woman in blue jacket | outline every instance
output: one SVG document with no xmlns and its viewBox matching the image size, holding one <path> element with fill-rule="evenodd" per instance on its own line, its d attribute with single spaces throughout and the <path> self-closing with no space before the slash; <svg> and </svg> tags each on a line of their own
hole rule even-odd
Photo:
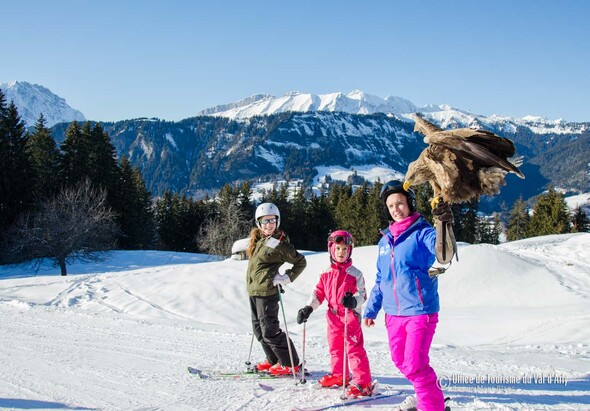
<svg viewBox="0 0 590 411">
<path fill-rule="evenodd" d="M 410 397 L 405 401 L 423 411 L 444 411 L 444 398 L 437 381 L 436 373 L 429 364 L 429 351 L 438 321 L 439 302 L 437 277 L 431 278 L 428 272 L 435 260 L 436 230 L 416 210 L 416 196 L 412 190 L 405 191 L 401 181 L 393 180 L 383 185 L 380 196 L 387 211 L 393 220 L 388 228 L 382 231 L 383 236 L 378 245 L 377 274 L 375 284 L 370 294 L 364 314 L 364 324 L 369 327 L 375 324 L 374 320 L 381 309 L 385 311 L 385 321 L 392 360 L 403 375 L 413 384 L 417 398 Z M 440 202 L 433 212 L 440 221 L 452 221 L 452 213 L 448 204 Z"/>
</svg>

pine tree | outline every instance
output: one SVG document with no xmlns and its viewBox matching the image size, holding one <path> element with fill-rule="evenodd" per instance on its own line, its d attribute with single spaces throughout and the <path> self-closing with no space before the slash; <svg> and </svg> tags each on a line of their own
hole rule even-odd
<svg viewBox="0 0 590 411">
<path fill-rule="evenodd" d="M 91 134 L 89 123 L 86 123 L 84 133 L 78 122 L 73 121 L 67 129 L 64 141 L 61 143 L 60 148 L 62 155 L 60 159 L 60 178 L 65 186 L 72 186 L 83 180 L 87 177 L 91 176 L 88 168 L 90 152 L 89 142 L 87 137 Z"/>
<path fill-rule="evenodd" d="M 496 213 L 492 218 L 485 216 L 478 216 L 476 224 L 476 238 L 474 243 L 478 243 L 499 244 L 500 228 L 500 219 Z"/>
<path fill-rule="evenodd" d="M 510 212 L 506 235 L 507 240 L 510 241 L 520 240 L 529 236 L 528 232 L 530 221 L 530 217 L 527 209 L 527 205 L 520 196 Z"/>
<path fill-rule="evenodd" d="M 167 190 L 161 198 L 156 202 L 156 224 L 160 243 L 159 248 L 165 250 L 172 250 L 176 249 L 176 243 L 175 238 L 177 234 L 176 230 L 178 223 L 178 219 L 177 215 L 178 205 L 177 206 L 178 199 L 171 191 Z"/>
<path fill-rule="evenodd" d="M 238 205 L 241 213 L 246 216 L 254 216 L 255 210 L 255 206 L 251 200 L 253 192 L 252 186 L 251 186 L 250 182 L 246 181 L 240 187 L 238 197 Z"/>
<path fill-rule="evenodd" d="M 352 213 L 352 187 L 348 185 L 345 185 L 338 189 L 335 185 L 336 195 L 331 196 L 333 211 L 334 209 L 334 219 L 336 226 L 335 228 L 349 230 L 354 225 L 350 222 L 358 217 Z"/>
<path fill-rule="evenodd" d="M 309 249 L 309 233 L 307 233 L 305 229 L 306 227 L 305 222 L 308 205 L 308 202 L 306 198 L 306 187 L 303 185 L 297 187 L 292 200 L 289 214 L 285 215 L 288 222 L 286 226 L 290 227 L 288 234 L 291 242 L 298 248 Z"/>
<path fill-rule="evenodd" d="M 590 232 L 590 220 L 586 214 L 579 205 L 577 206 L 574 211 L 572 218 L 572 232 Z"/>
<path fill-rule="evenodd" d="M 317 251 L 325 251 L 327 246 L 327 237 L 334 228 L 335 224 L 328 198 L 323 192 L 318 196 L 311 194 L 304 222 L 305 231 L 307 234 L 306 244 L 307 243 L 306 249 Z"/>
<path fill-rule="evenodd" d="M 452 206 L 452 210 L 454 215 L 454 221 L 453 228 L 456 240 L 466 242 L 472 244 L 476 242 L 477 224 L 477 219 L 478 199 L 474 199 L 467 202 L 457 205 Z"/>
<path fill-rule="evenodd" d="M 360 243 L 357 245 L 372 245 L 377 244 L 381 236 L 380 229 L 387 226 L 387 221 L 384 217 L 384 208 L 380 198 L 380 191 L 382 187 L 381 183 L 376 183 L 369 189 L 366 208 L 365 210 L 364 221 L 366 225 L 365 239 L 365 243 Z"/>
<path fill-rule="evenodd" d="M 34 187 L 33 191 L 34 195 L 37 199 L 49 198 L 54 196 L 59 191 L 59 170 L 60 154 L 55 141 L 52 137 L 50 131 L 46 126 L 46 121 L 42 113 L 40 115 L 34 129 L 27 142 L 27 151 L 30 159 L 34 174 Z"/>
<path fill-rule="evenodd" d="M 122 233 L 119 243 L 120 247 L 124 249 L 146 249 L 151 247 L 155 243 L 156 235 L 154 212 L 152 208 L 152 199 L 137 168 L 132 167 L 127 157 L 123 156 L 121 160 L 120 173 L 120 195 L 123 200 L 119 211 L 120 215 L 119 221 Z"/>
<path fill-rule="evenodd" d="M 120 175 L 120 170 L 117 159 L 117 152 L 108 135 L 98 122 L 91 130 L 86 131 L 90 124 L 88 121 L 83 128 L 84 137 L 88 142 L 88 171 L 90 179 L 95 184 L 107 189 L 109 205 L 118 213 L 122 206 L 119 191 Z"/>
<path fill-rule="evenodd" d="M 26 148 L 27 138 L 24 121 L 23 122 L 13 101 L 6 107 L 4 96 L 0 93 L 0 233 L 16 222 L 17 216 L 31 208 L 33 203 L 34 174 Z"/>
<path fill-rule="evenodd" d="M 533 209 L 533 214 L 530 221 L 529 228 L 529 232 L 530 236 L 539 236 L 553 234 L 562 234 L 570 231 L 570 215 L 569 210 L 562 194 L 556 191 L 553 187 L 549 187 L 547 193 L 543 194 L 538 197 Z"/>
<path fill-rule="evenodd" d="M 431 204 L 431 200 L 434 194 L 434 193 L 430 184 L 424 184 L 411 188 L 416 192 L 417 205 L 417 209 L 420 214 L 428 221 L 433 221 Z"/>
</svg>

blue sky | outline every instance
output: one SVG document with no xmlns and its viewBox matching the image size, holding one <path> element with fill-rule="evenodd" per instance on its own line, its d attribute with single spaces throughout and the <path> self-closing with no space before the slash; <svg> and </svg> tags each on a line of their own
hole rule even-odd
<svg viewBox="0 0 590 411">
<path fill-rule="evenodd" d="M 320 94 L 357 89 L 382 97 L 395 96 L 405 97 L 417 105 L 446 104 L 483 115 L 497 114 L 521 117 L 529 114 L 572 121 L 590 121 L 590 1 L 578 0 L 443 1 L 439 0 L 399 1 L 395 0 L 205 1 L 18 0 L 2 4 L 0 83 L 18 80 L 45 85 L 90 119 L 106 121 L 150 116 L 174 121 L 195 115 L 199 110 L 262 93 L 280 96 L 292 91 Z"/>
</svg>

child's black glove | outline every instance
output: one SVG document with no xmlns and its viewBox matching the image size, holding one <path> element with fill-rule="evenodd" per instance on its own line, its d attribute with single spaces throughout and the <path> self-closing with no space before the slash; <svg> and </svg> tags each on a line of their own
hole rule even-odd
<svg viewBox="0 0 590 411">
<path fill-rule="evenodd" d="M 305 306 L 298 311 L 297 318 L 297 323 L 300 324 L 307 321 L 307 320 L 313 311 L 313 308 L 310 306 Z"/>
<path fill-rule="evenodd" d="M 342 299 L 341 303 L 345 308 L 352 309 L 356 308 L 357 304 L 357 301 L 353 294 L 349 292 L 347 292 Z"/>
</svg>

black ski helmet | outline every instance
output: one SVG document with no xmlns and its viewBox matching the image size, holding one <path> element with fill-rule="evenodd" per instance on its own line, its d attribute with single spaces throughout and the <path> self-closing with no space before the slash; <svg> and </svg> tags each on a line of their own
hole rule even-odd
<svg viewBox="0 0 590 411">
<path fill-rule="evenodd" d="M 417 208 L 417 201 L 415 192 L 412 189 L 404 190 L 403 186 L 403 182 L 396 180 L 391 180 L 382 185 L 380 194 L 380 198 L 384 206 L 386 207 L 386 201 L 388 196 L 394 193 L 401 193 L 405 195 L 407 199 L 409 208 L 411 212 L 416 212 Z"/>
</svg>

